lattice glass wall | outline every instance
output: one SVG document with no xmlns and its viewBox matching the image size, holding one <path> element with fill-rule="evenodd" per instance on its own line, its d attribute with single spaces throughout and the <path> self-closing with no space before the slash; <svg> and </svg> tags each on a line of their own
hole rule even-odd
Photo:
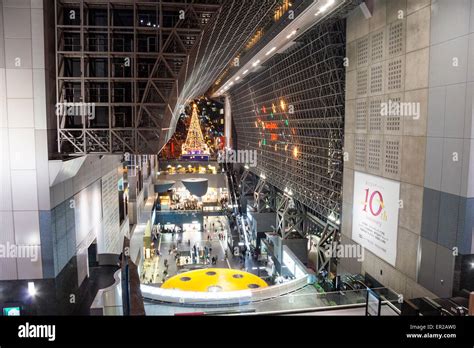
<svg viewBox="0 0 474 348">
<path fill-rule="evenodd" d="M 237 137 L 237 148 L 256 150 L 258 155 L 257 168 L 251 169 L 258 175 L 265 173 L 268 181 L 282 191 L 286 188 L 291 189 L 295 197 L 303 203 L 319 217 L 326 220 L 331 212 L 338 216 L 341 206 L 341 193 L 343 160 L 342 155 L 344 116 L 344 94 L 345 72 L 343 61 L 345 54 L 345 21 L 338 19 L 329 19 L 304 34 L 292 48 L 267 62 L 263 70 L 254 74 L 230 90 L 230 96 Z"/>
</svg>

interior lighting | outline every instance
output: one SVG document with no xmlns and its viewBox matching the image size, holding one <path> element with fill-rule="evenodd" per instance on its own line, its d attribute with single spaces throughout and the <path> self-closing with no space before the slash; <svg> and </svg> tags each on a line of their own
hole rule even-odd
<svg viewBox="0 0 474 348">
<path fill-rule="evenodd" d="M 34 297 L 36 294 L 36 290 L 34 282 L 28 282 L 28 294 L 32 297 Z"/>
<path fill-rule="evenodd" d="M 289 39 L 295 35 L 297 31 L 295 30 L 293 30 L 289 35 L 288 34 L 286 38 Z"/>
<path fill-rule="evenodd" d="M 324 5 L 320 7 L 319 11 L 315 14 L 316 16 L 320 14 L 321 13 L 325 12 L 329 7 L 335 3 L 335 0 L 328 0 L 328 2 Z"/>
<path fill-rule="evenodd" d="M 254 67 L 256 67 L 260 62 L 260 60 L 255 61 L 252 65 Z"/>
<path fill-rule="evenodd" d="M 270 49 L 266 54 L 267 57 L 269 55 L 276 50 L 276 47 L 274 47 Z"/>
<path fill-rule="evenodd" d="M 299 151 L 297 146 L 296 145 L 293 149 L 293 155 L 296 159 L 298 157 Z"/>
</svg>

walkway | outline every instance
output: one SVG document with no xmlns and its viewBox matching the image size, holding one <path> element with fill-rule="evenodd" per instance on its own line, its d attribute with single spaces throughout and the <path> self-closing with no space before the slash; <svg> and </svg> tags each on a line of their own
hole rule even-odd
<svg viewBox="0 0 474 348">
<path fill-rule="evenodd" d="M 207 268 L 211 267 L 239 269 L 261 276 L 266 276 L 268 275 L 263 266 L 256 261 L 249 257 L 246 257 L 244 265 L 239 257 L 234 256 L 228 246 L 226 239 L 222 240 L 219 239 L 219 232 L 225 236 L 230 227 L 226 216 L 208 216 L 204 218 L 204 225 L 201 230 L 190 230 L 176 234 L 168 233 L 161 233 L 158 247 L 159 247 L 160 256 L 153 257 L 152 266 L 147 271 L 147 275 L 146 279 L 152 279 L 152 283 L 159 284 L 163 283 L 167 279 L 177 274 L 198 268 Z M 215 266 L 208 263 L 201 256 L 194 265 L 192 262 L 191 251 L 195 245 L 197 250 L 201 250 L 200 255 L 203 256 L 203 250 L 207 247 L 210 251 L 210 258 L 217 257 L 217 262 Z M 178 266 L 175 257 L 176 253 L 173 249 L 177 249 L 181 266 Z M 165 259 L 168 264 L 167 275 L 164 274 L 165 268 Z M 226 249 L 228 257 L 226 260 L 225 253 Z"/>
</svg>

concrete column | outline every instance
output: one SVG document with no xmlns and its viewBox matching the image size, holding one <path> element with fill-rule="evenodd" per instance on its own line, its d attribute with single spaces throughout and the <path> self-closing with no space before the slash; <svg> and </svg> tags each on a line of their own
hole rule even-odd
<svg viewBox="0 0 474 348">
<path fill-rule="evenodd" d="M 44 213 L 50 210 L 46 108 L 43 18 L 43 0 L 37 1 L 0 1 L 0 222 L 2 226 L 0 230 L 0 242 L 2 249 L 19 247 L 28 249 L 31 256 L 13 257 L 2 257 L 0 261 L 0 280 L 31 279 L 38 279 L 44 276 L 43 262 L 41 249 L 42 241 L 39 228 L 48 223 L 48 216 Z"/>
</svg>

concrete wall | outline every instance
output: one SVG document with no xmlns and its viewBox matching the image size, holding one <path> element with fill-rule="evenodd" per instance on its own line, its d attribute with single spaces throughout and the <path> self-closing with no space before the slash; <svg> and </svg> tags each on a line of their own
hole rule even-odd
<svg viewBox="0 0 474 348">
<path fill-rule="evenodd" d="M 359 8 L 352 12 L 347 21 L 347 55 L 350 63 L 347 69 L 345 149 L 348 155 L 344 170 L 342 242 L 351 244 L 354 171 L 364 172 L 400 182 L 400 199 L 403 205 L 399 212 L 397 258 L 395 268 L 366 250 L 365 260 L 359 264 L 353 259 L 341 259 L 341 269 L 351 272 L 367 272 L 382 283 L 407 297 L 428 296 L 451 296 L 454 288 L 454 246 L 462 253 L 472 253 L 473 221 L 472 184 L 473 180 L 472 141 L 474 54 L 474 0 L 375 0 L 372 18 L 366 20 Z M 389 100 L 419 103 L 420 117 L 392 116 L 380 116 L 380 104 Z"/>
<path fill-rule="evenodd" d="M 430 7 L 429 1 L 380 0 L 374 2 L 373 17 L 366 19 L 359 8 L 353 11 L 347 20 L 347 53 L 349 64 L 346 74 L 346 106 L 345 151 L 348 155 L 344 170 L 343 196 L 342 243 L 352 243 L 352 207 L 354 180 L 354 171 L 375 175 L 400 182 L 400 198 L 404 203 L 404 208 L 399 211 L 397 254 L 395 268 L 365 249 L 365 261 L 358 263 L 353 259 L 341 259 L 341 267 L 353 272 L 367 272 L 383 284 L 408 297 L 413 297 L 429 293 L 416 284 L 420 239 L 426 139 L 426 123 L 428 106 Z M 381 117 L 381 105 L 390 101 L 419 103 L 421 112 L 419 119 L 399 116 Z"/>
<path fill-rule="evenodd" d="M 46 118 L 44 45 L 43 30 L 43 0 L 2 0 L 0 4 L 0 214 L 0 242 L 3 246 L 9 243 L 36 249 L 39 256 L 35 262 L 30 258 L 0 258 L 0 279 L 36 279 L 43 277 L 40 231 L 40 212 L 50 209 L 50 201 L 48 167 L 47 125 Z"/>
<path fill-rule="evenodd" d="M 453 267 L 455 263 L 455 254 L 474 254 L 473 234 L 474 222 L 474 130 L 473 126 L 474 66 L 474 0 L 459 0 L 453 1 L 433 0 L 431 6 L 429 85 L 426 152 L 420 251 L 421 257 L 418 278 L 419 283 L 441 296 L 449 296 L 458 286 Z"/>
<path fill-rule="evenodd" d="M 81 222 L 70 203 L 90 186 L 112 170 L 116 170 L 120 159 L 116 156 L 100 158 L 96 156 L 89 156 L 82 162 L 79 170 L 73 174 L 63 171 L 57 176 L 56 168 L 63 166 L 61 162 L 49 162 L 48 139 L 53 139 L 48 133 L 48 117 L 54 117 L 48 111 L 54 103 L 51 98 L 55 95 L 47 92 L 46 79 L 51 73 L 51 61 L 46 67 L 45 60 L 44 9 L 42 0 L 2 0 L 0 4 L 0 223 L 0 245 L 4 247 L 11 245 L 30 248 L 37 255 L 37 259 L 22 257 L 0 257 L 0 280 L 31 279 L 49 278 L 57 276 L 69 261 L 77 254 L 78 248 L 82 249 L 89 247 L 80 243 L 90 244 L 88 231 L 82 232 Z M 82 226 L 87 230 L 93 230 L 96 226 Z M 101 196 L 100 184 L 97 196 Z M 116 232 L 120 232 L 119 225 Z M 82 237 L 78 239 L 78 232 Z"/>
</svg>

